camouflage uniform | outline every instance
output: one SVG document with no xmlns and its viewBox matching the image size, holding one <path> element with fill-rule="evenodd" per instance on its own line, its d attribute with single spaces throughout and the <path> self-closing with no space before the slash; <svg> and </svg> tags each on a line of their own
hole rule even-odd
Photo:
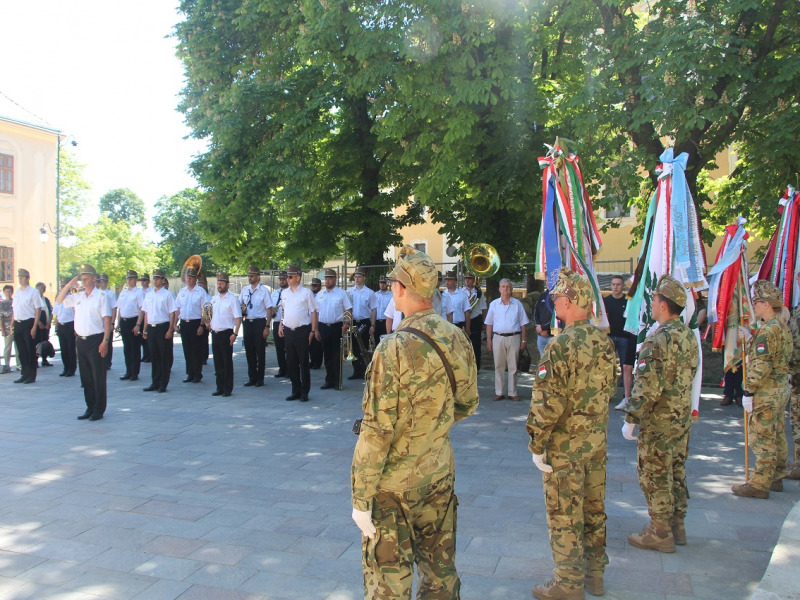
<svg viewBox="0 0 800 600">
<path fill-rule="evenodd" d="M 655 332 L 645 340 L 640 350 L 634 384 L 626 416 L 626 422 L 639 424 L 638 448 L 638 469 L 640 486 L 645 496 L 651 518 L 669 525 L 674 515 L 682 518 L 686 513 L 689 497 L 685 471 L 691 415 L 691 394 L 692 382 L 697 368 L 698 348 L 695 336 L 680 317 L 676 316 L 660 324 Z"/>
<path fill-rule="evenodd" d="M 789 395 L 788 382 L 788 364 L 792 356 L 793 345 L 790 331 L 774 318 L 762 324 L 748 345 L 745 389 L 754 396 L 752 412 L 749 416 L 750 444 L 756 459 L 755 470 L 749 482 L 752 487 L 762 491 L 769 491 L 772 481 L 785 477 L 788 449 L 785 432 L 785 410 Z"/>
<path fill-rule="evenodd" d="M 550 341 L 541 357 L 526 428 L 530 436 L 529 450 L 534 454 L 546 454 L 553 473 L 543 473 L 544 493 L 556 584 L 569 589 L 582 590 L 584 575 L 601 576 L 608 561 L 606 546 L 605 506 L 607 434 L 610 398 L 616 393 L 616 356 L 614 346 L 609 337 L 587 321 L 583 320 L 568 324 L 561 333 Z M 560 293 L 558 282 L 552 293 Z"/>
<path fill-rule="evenodd" d="M 793 350 L 791 358 L 789 362 L 789 373 L 791 388 L 790 421 L 791 421 L 794 443 L 794 459 L 795 465 L 793 470 L 800 470 L 800 305 L 793 309 L 789 323 L 790 330 L 793 338 Z"/>
<path fill-rule="evenodd" d="M 398 331 L 384 339 L 378 346 L 367 372 L 363 403 L 364 417 L 352 464 L 351 479 L 353 508 L 362 511 L 372 511 L 372 521 L 378 532 L 373 539 L 362 537 L 362 563 L 364 575 L 365 598 L 410 598 L 415 561 L 420 577 L 417 598 L 436 599 L 459 599 L 460 583 L 455 567 L 457 497 L 454 492 L 454 461 L 449 435 L 453 423 L 471 415 L 478 406 L 477 371 L 470 341 L 461 330 L 444 320 L 430 308 L 406 317 Z M 439 346 L 453 370 L 456 382 L 455 398 L 447 373 L 434 349 L 418 335 L 403 330 L 411 326 L 428 334 Z M 436 283 L 434 267 L 431 287 L 425 286 L 425 295 Z"/>
</svg>

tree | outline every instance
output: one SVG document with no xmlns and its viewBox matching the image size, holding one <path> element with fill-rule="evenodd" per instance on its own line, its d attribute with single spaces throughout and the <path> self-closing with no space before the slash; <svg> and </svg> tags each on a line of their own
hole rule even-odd
<svg viewBox="0 0 800 600">
<path fill-rule="evenodd" d="M 157 254 L 155 245 L 146 241 L 140 232 L 134 231 L 127 220 L 114 221 L 106 216 L 101 216 L 98 222 L 78 229 L 76 233 L 78 240 L 76 244 L 62 250 L 62 271 L 65 277 L 71 277 L 78 273 L 79 264 L 88 263 L 95 267 L 98 272 L 106 272 L 109 276 L 110 285 L 124 285 L 127 269 L 134 269 L 141 273 L 156 265 Z"/>
<path fill-rule="evenodd" d="M 70 235 L 81 222 L 81 218 L 88 205 L 88 194 L 90 187 L 84 176 L 85 165 L 78 162 L 75 157 L 65 146 L 61 146 L 59 157 L 59 197 L 61 229 L 61 236 Z"/>
<path fill-rule="evenodd" d="M 133 192 L 127 188 L 118 188 L 108 192 L 100 198 L 99 207 L 101 214 L 106 216 L 114 222 L 124 221 L 131 225 L 145 225 L 145 213 L 144 202 Z"/>
<path fill-rule="evenodd" d="M 215 273 L 216 266 L 209 256 L 206 238 L 199 219 L 203 203 L 203 194 L 196 189 L 188 188 L 169 197 L 164 196 L 156 202 L 155 228 L 162 238 L 159 247 L 162 268 L 177 276 L 187 258 L 193 255 L 200 255 L 203 260 L 203 270 L 207 273 Z"/>
</svg>

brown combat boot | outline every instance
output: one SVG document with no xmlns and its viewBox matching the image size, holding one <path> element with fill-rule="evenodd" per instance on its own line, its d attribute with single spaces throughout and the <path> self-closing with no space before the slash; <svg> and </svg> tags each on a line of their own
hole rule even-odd
<svg viewBox="0 0 800 600">
<path fill-rule="evenodd" d="M 671 553 L 675 552 L 675 544 L 674 539 L 670 525 L 654 519 L 651 519 L 650 523 L 644 527 L 641 533 L 637 534 L 629 534 L 627 538 L 629 543 L 635 547 L 643 549 L 650 549 L 665 553 Z"/>
<path fill-rule="evenodd" d="M 683 546 L 687 544 L 687 541 L 683 515 L 674 514 L 672 519 L 671 528 L 675 544 Z"/>
<path fill-rule="evenodd" d="M 747 483 L 732 486 L 732 492 L 737 496 L 761 499 L 769 499 L 769 492 L 758 489 Z"/>
<path fill-rule="evenodd" d="M 783 480 L 781 479 L 776 479 L 771 483 L 770 490 L 772 492 L 782 492 L 783 490 Z"/>
<path fill-rule="evenodd" d="M 532 587 L 532 595 L 539 600 L 585 600 L 585 596 L 583 588 L 570 588 L 553 580 L 551 580 L 544 584 Z"/>
<path fill-rule="evenodd" d="M 603 573 L 597 573 L 589 574 L 587 573 L 584 578 L 584 590 L 594 596 L 604 596 L 604 590 Z"/>
<path fill-rule="evenodd" d="M 787 472 L 784 478 L 791 480 L 800 480 L 800 463 L 795 463 L 787 466 Z"/>
</svg>

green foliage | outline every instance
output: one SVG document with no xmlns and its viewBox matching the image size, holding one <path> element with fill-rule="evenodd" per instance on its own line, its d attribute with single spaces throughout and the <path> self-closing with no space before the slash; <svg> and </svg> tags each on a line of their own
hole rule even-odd
<svg viewBox="0 0 800 600">
<path fill-rule="evenodd" d="M 108 273 L 111 286 L 118 286 L 124 284 L 127 269 L 134 269 L 141 273 L 157 266 L 157 250 L 155 245 L 146 241 L 140 232 L 134 231 L 126 220 L 114 221 L 102 215 L 97 223 L 79 228 L 76 233 L 79 242 L 72 246 L 61 249 L 61 278 L 72 278 L 78 271 L 78 265 L 85 263 L 91 264 L 100 272 Z"/>
<path fill-rule="evenodd" d="M 169 197 L 164 196 L 157 201 L 156 206 L 157 211 L 154 222 L 155 228 L 162 238 L 159 244 L 159 264 L 173 276 L 179 275 L 185 260 L 193 255 L 200 255 L 203 260 L 203 270 L 207 273 L 214 273 L 218 269 L 208 253 L 208 244 L 205 240 L 205 233 L 200 225 L 199 218 L 204 200 L 200 191 L 188 188 Z"/>
<path fill-rule="evenodd" d="M 85 165 L 78 162 L 74 156 L 65 146 L 61 146 L 59 157 L 59 183 L 60 225 L 62 236 L 69 235 L 81 223 L 81 217 L 88 205 L 88 193 L 90 186 L 84 177 Z"/>
<path fill-rule="evenodd" d="M 145 226 L 145 213 L 144 202 L 133 192 L 127 188 L 118 188 L 108 192 L 100 198 L 99 207 L 101 214 L 116 222 L 127 222 L 130 226 L 138 225 Z"/>
</svg>

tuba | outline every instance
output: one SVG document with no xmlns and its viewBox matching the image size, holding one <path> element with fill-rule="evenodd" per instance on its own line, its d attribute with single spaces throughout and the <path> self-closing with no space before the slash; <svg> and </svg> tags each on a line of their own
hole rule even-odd
<svg viewBox="0 0 800 600">
<path fill-rule="evenodd" d="M 477 243 L 468 247 L 464 252 L 466 268 L 478 278 L 488 278 L 494 276 L 498 271 L 501 265 L 499 255 L 496 249 L 490 245 L 485 243 Z"/>
</svg>

